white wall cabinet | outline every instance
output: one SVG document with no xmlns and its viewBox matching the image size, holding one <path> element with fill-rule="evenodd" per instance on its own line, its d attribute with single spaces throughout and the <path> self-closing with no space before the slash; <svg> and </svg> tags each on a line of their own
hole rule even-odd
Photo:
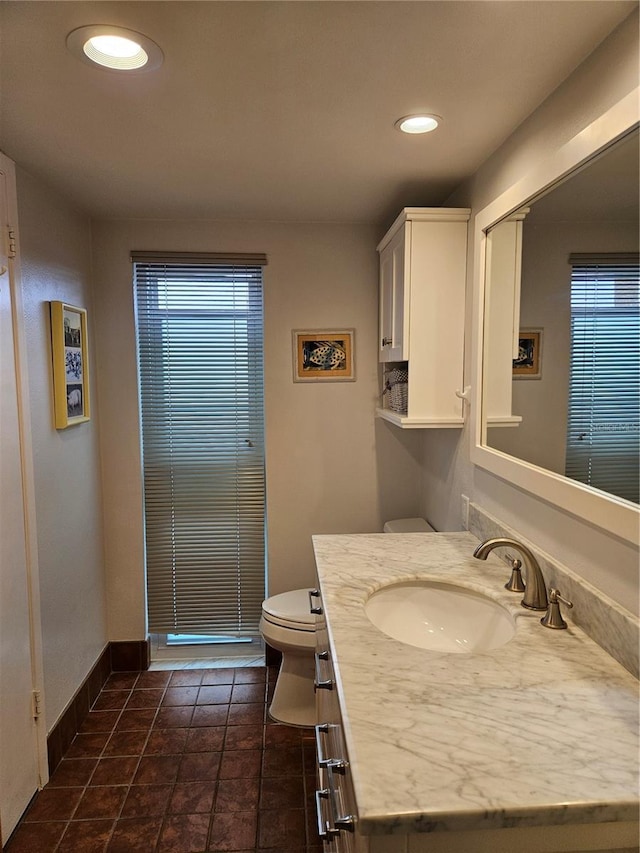
<svg viewBox="0 0 640 853">
<path fill-rule="evenodd" d="M 463 386 L 464 329 L 467 229 L 470 210 L 465 208 L 404 208 L 378 246 L 380 258 L 380 321 L 379 360 L 381 364 L 381 404 L 376 414 L 403 428 L 460 427 L 464 423 L 463 402 L 456 394 Z M 392 371 L 405 371 L 409 374 L 405 398 L 400 405 L 395 395 L 386 388 Z"/>
</svg>

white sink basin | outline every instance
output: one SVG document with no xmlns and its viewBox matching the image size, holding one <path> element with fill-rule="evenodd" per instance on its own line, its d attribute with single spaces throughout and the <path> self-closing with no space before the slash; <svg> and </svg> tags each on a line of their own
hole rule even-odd
<svg viewBox="0 0 640 853">
<path fill-rule="evenodd" d="M 419 580 L 398 583 L 386 586 L 372 594 L 365 604 L 365 611 L 372 624 L 392 638 L 416 647 L 442 652 L 457 653 L 481 652 L 496 648 L 508 642 L 515 635 L 515 621 L 508 611 L 492 599 L 482 594 L 454 584 Z"/>
</svg>

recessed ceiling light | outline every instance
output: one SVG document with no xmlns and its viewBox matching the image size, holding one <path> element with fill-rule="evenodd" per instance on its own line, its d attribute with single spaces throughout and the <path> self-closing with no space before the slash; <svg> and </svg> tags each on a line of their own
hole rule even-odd
<svg viewBox="0 0 640 853">
<path fill-rule="evenodd" d="M 413 115 L 405 116 L 397 120 L 394 125 L 397 129 L 405 133 L 412 134 L 420 134 L 430 132 L 436 129 L 442 121 L 441 117 L 431 114 L 415 114 Z"/>
<path fill-rule="evenodd" d="M 113 70 L 126 71 L 148 71 L 159 67 L 163 60 L 163 54 L 158 45 L 146 36 L 131 30 L 113 26 L 94 25 L 77 28 L 69 34 L 66 41 L 68 49 L 77 57 L 90 64 Z"/>
</svg>

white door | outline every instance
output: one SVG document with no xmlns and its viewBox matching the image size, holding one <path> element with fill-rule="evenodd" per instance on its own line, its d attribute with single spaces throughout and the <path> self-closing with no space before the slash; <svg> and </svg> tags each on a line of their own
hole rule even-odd
<svg viewBox="0 0 640 853">
<path fill-rule="evenodd" d="M 10 257 L 8 225 L 8 194 L 13 176 L 12 164 L 0 155 L 0 336 L 0 822 L 2 843 L 6 841 L 39 785 L 43 737 L 34 718 L 33 692 L 38 670 L 32 654 L 34 643 L 30 610 L 31 590 L 30 539 L 27 477 L 30 460 L 26 460 L 21 403 L 23 391 L 19 377 L 19 359 L 18 335 L 14 322 L 16 317 L 15 266 Z"/>
</svg>

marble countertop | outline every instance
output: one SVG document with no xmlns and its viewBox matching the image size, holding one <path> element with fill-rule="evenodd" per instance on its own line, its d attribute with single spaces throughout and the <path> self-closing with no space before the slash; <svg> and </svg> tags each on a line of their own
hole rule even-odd
<svg viewBox="0 0 640 853">
<path fill-rule="evenodd" d="M 478 540 L 470 533 L 315 535 L 313 539 L 318 576 L 324 606 L 361 832 L 367 834 L 465 830 L 638 820 L 638 681 L 575 625 L 559 631 L 541 627 L 541 614 L 520 607 L 521 596 L 503 589 L 510 569 L 492 553 L 485 562 L 471 557 Z M 371 593 L 392 582 L 425 577 L 454 582 L 483 592 L 503 604 L 517 621 L 516 636 L 503 647 L 477 654 L 446 654 L 412 647 L 388 637 L 371 624 L 362 606 Z"/>
</svg>

